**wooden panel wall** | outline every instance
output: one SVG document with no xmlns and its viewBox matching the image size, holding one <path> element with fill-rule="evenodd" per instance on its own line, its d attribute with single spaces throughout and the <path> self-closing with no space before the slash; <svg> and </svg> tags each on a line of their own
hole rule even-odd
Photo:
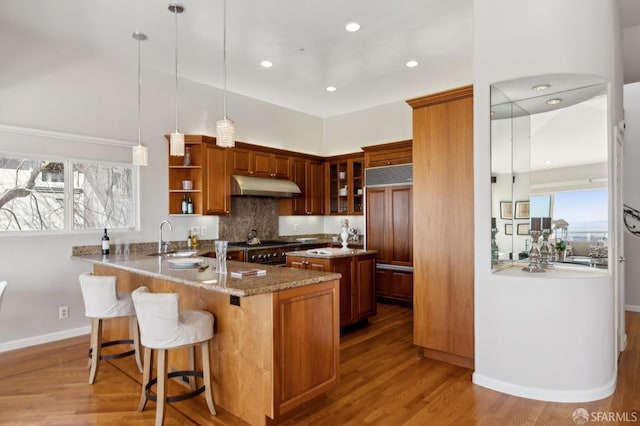
<svg viewBox="0 0 640 426">
<path fill-rule="evenodd" d="M 413 173 L 414 193 L 413 202 L 414 222 L 413 231 L 414 267 L 414 344 L 425 347 L 425 355 L 469 367 L 473 367 L 474 347 L 473 305 L 474 265 L 473 115 L 473 90 L 470 86 L 422 98 L 408 101 L 413 108 Z"/>
</svg>

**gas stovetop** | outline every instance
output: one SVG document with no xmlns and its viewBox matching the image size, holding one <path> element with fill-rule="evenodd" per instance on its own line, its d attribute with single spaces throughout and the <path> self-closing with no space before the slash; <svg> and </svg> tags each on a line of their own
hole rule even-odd
<svg viewBox="0 0 640 426">
<path fill-rule="evenodd" d="M 287 241 L 279 240 L 261 240 L 260 244 L 250 244 L 246 241 L 236 242 L 231 242 L 227 244 L 230 246 L 250 249 L 254 248 L 259 249 L 257 248 L 262 248 L 280 246 L 288 246 L 298 244 L 296 243 Z"/>
</svg>

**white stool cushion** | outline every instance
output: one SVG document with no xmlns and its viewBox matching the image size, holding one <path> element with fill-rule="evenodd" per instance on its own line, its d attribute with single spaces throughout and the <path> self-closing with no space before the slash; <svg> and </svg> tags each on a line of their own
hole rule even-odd
<svg viewBox="0 0 640 426">
<path fill-rule="evenodd" d="M 135 311 L 131 297 L 131 293 L 123 292 L 117 292 L 116 287 L 117 276 L 100 276 L 89 273 L 82 273 L 79 278 L 82 293 L 85 305 L 85 315 L 90 318 L 110 318 L 130 316 L 135 316 Z"/>
<path fill-rule="evenodd" d="M 147 287 L 141 286 L 132 293 L 132 297 L 139 324 L 142 344 L 146 347 L 154 349 L 169 349 L 187 345 L 191 345 L 211 339 L 213 335 L 214 316 L 209 312 L 205 311 L 185 310 L 179 312 L 179 295 L 175 293 L 150 293 Z"/>
</svg>

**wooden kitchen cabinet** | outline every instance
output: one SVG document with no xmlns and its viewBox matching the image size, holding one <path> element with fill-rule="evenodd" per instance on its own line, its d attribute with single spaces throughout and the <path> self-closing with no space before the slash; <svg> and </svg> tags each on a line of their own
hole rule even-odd
<svg viewBox="0 0 640 426">
<path fill-rule="evenodd" d="M 413 185 L 401 185 L 396 186 L 371 187 L 366 189 L 367 197 L 366 228 L 367 232 L 367 248 L 377 251 L 377 265 L 389 265 L 398 269 L 413 267 L 413 211 L 412 207 L 413 199 Z M 412 282 L 412 275 L 410 270 L 395 274 L 378 270 L 376 277 L 376 292 L 378 297 L 410 303 L 413 301 Z"/>
<path fill-rule="evenodd" d="M 185 195 L 191 198 L 194 206 L 194 215 L 202 215 L 204 212 L 203 195 L 208 189 L 208 183 L 203 174 L 204 150 L 204 146 L 209 139 L 216 139 L 195 135 L 185 135 L 185 150 L 188 148 L 190 152 L 191 161 L 189 165 L 184 165 L 184 156 L 169 156 L 168 186 L 169 192 L 169 215 L 183 215 L 182 210 L 182 200 Z M 188 190 L 183 189 L 183 180 L 190 180 L 192 183 L 192 189 Z M 169 140 L 169 134 L 165 137 Z"/>
<path fill-rule="evenodd" d="M 378 297 L 411 303 L 413 299 L 413 272 L 407 271 L 399 271 L 387 269 L 376 269 L 376 294 Z"/>
<path fill-rule="evenodd" d="M 231 174 L 259 177 L 289 179 L 289 168 L 290 157 L 287 155 L 245 148 L 235 148 L 232 153 L 231 168 Z"/>
<path fill-rule="evenodd" d="M 415 259 L 414 268 L 414 343 L 422 347 L 425 356 L 472 368 L 474 364 L 474 184 L 473 159 L 473 86 L 469 86 L 408 101 L 413 108 L 413 183 L 415 191 L 421 195 L 414 200 L 413 207 L 414 215 L 421 218 L 413 226 Z"/>
<path fill-rule="evenodd" d="M 375 253 L 354 256 L 333 258 L 320 258 L 301 256 L 287 256 L 287 267 L 339 273 L 342 275 L 339 292 L 340 296 L 340 326 L 343 327 L 364 320 L 376 314 L 375 287 Z"/>
<path fill-rule="evenodd" d="M 280 215 L 324 215 L 324 209 L 323 187 L 324 179 L 324 166 L 321 160 L 294 157 L 291 161 L 291 172 L 290 177 L 292 181 L 296 183 L 302 192 L 301 196 L 296 198 L 280 200 Z"/>
<path fill-rule="evenodd" d="M 412 163 L 412 140 L 403 141 L 364 147 L 362 148 L 364 152 L 364 162 L 366 168 Z"/>
<path fill-rule="evenodd" d="M 207 183 L 204 195 L 204 214 L 211 215 L 229 215 L 231 208 L 231 197 L 229 165 L 229 149 L 219 147 L 211 143 L 206 143 L 204 146 L 204 175 Z"/>
<path fill-rule="evenodd" d="M 326 163 L 326 183 L 325 212 L 330 215 L 362 215 L 364 203 L 364 158 L 362 154 L 353 154 L 345 156 L 334 157 Z"/>
</svg>

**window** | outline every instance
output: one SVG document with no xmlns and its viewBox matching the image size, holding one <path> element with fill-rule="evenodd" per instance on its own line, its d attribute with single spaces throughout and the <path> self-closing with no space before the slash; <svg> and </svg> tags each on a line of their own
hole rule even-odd
<svg viewBox="0 0 640 426">
<path fill-rule="evenodd" d="M 608 189 L 592 189 L 588 190 L 555 192 L 547 195 L 531 196 L 531 205 L 532 217 L 541 216 L 551 216 L 555 220 L 563 219 L 568 223 L 567 232 L 567 241 L 597 241 L 608 237 Z"/>
<path fill-rule="evenodd" d="M 37 159 L 21 158 L 17 155 L 0 155 L 0 232 L 81 230 L 106 228 L 134 228 L 136 223 L 135 167 L 128 165 L 117 165 L 95 162 L 52 159 Z"/>
</svg>

